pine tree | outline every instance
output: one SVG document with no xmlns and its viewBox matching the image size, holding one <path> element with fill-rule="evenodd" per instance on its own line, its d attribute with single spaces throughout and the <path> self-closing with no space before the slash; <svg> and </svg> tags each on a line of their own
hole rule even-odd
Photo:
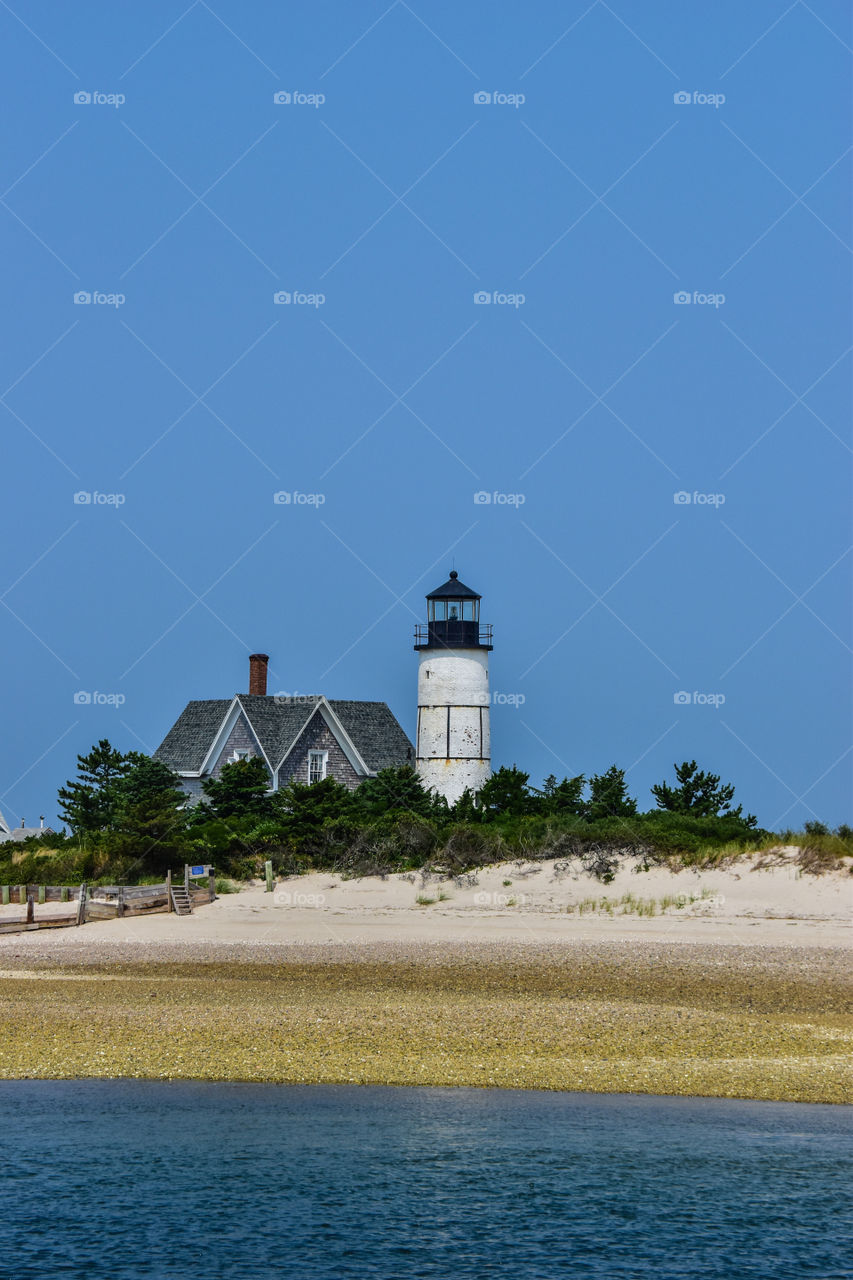
<svg viewBox="0 0 853 1280">
<path fill-rule="evenodd" d="M 584 775 L 579 775 L 571 778 L 565 777 L 558 783 L 555 775 L 551 774 L 544 780 L 539 807 L 544 814 L 582 815 L 585 811 L 583 793 L 586 782 Z"/>
<path fill-rule="evenodd" d="M 636 814 L 636 801 L 628 795 L 624 772 L 614 764 L 603 775 L 593 775 L 590 780 L 590 796 L 587 808 L 587 817 L 592 821 L 602 818 L 613 817 L 628 817 Z"/>
<path fill-rule="evenodd" d="M 351 813 L 354 806 L 353 794 L 346 786 L 328 777 L 311 785 L 292 781 L 272 798 L 273 813 L 281 822 L 289 838 L 298 842 L 316 834 L 325 822 L 338 820 Z"/>
<path fill-rule="evenodd" d="M 417 772 L 409 764 L 398 767 L 390 767 L 380 770 L 374 778 L 369 778 L 360 784 L 355 793 L 357 807 L 367 816 L 379 816 L 392 810 L 407 810 L 429 818 L 433 811 L 433 799 L 425 789 Z"/>
<path fill-rule="evenodd" d="M 691 814 L 698 817 L 727 816 L 741 817 L 742 805 L 732 810 L 730 804 L 736 788 L 731 784 L 720 785 L 720 776 L 698 770 L 697 762 L 693 760 L 674 765 L 677 780 L 680 785 L 676 787 L 669 786 L 665 781 L 655 785 L 650 788 L 659 808 L 674 812 Z M 749 814 L 746 820 L 748 825 L 754 825 L 756 819 Z"/>
<path fill-rule="evenodd" d="M 484 820 L 506 816 L 520 816 L 531 813 L 535 809 L 536 801 L 528 786 L 529 774 L 518 769 L 514 764 L 511 768 L 504 766 L 497 770 L 481 788 L 478 798 L 483 814 Z"/>
<path fill-rule="evenodd" d="M 266 817 L 270 810 L 270 802 L 267 793 L 270 786 L 270 776 L 264 763 L 258 756 L 229 762 L 223 766 L 218 779 L 210 777 L 201 786 L 215 817 L 223 819 L 233 817 L 252 816 L 260 819 Z"/>
<path fill-rule="evenodd" d="M 466 788 L 450 810 L 451 821 L 455 824 L 473 823 L 481 820 L 482 812 L 477 803 L 477 798 L 470 788 Z"/>
<path fill-rule="evenodd" d="M 161 761 L 141 755 L 125 775 L 116 782 L 113 821 L 115 851 L 135 858 L 148 869 L 154 871 L 166 870 L 185 850 L 186 796 L 178 784 L 177 776 Z"/>
<path fill-rule="evenodd" d="M 64 820 L 68 822 L 75 834 L 82 836 L 109 829 L 113 825 L 116 801 L 116 786 L 140 757 L 138 753 L 123 754 L 112 747 L 108 740 L 103 739 L 87 754 L 77 756 L 78 776 L 76 781 L 70 780 L 58 791 L 59 811 Z"/>
</svg>

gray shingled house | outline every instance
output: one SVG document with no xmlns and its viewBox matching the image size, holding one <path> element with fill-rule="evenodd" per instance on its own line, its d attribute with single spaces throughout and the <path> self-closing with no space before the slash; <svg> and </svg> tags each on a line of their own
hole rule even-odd
<svg viewBox="0 0 853 1280">
<path fill-rule="evenodd" d="M 190 701 L 154 754 L 178 775 L 182 786 L 194 803 L 201 798 L 203 781 L 218 777 L 225 763 L 259 756 L 269 770 L 270 790 L 277 790 L 293 779 L 306 784 L 330 776 L 352 789 L 387 766 L 414 765 L 414 748 L 386 703 L 377 702 L 330 700 L 322 696 L 286 696 L 266 694 L 268 655 L 256 654 L 250 657 L 250 692 L 225 699 Z"/>
</svg>

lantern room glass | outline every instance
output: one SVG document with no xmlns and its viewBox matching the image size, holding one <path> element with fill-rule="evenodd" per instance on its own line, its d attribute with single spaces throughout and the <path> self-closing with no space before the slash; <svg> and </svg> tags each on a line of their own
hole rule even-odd
<svg viewBox="0 0 853 1280">
<path fill-rule="evenodd" d="M 479 621 L 479 599 L 437 599 L 428 601 L 428 622 L 465 621 Z"/>
</svg>

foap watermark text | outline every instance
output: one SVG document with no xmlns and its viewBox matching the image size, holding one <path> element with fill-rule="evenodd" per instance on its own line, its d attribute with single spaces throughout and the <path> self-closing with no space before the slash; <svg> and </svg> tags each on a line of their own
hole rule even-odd
<svg viewBox="0 0 853 1280">
<path fill-rule="evenodd" d="M 473 96 L 474 105 L 488 105 L 509 106 L 517 109 L 527 101 L 524 93 L 508 93 L 500 91 L 474 91 Z"/>
<path fill-rule="evenodd" d="M 124 505 L 127 496 L 121 493 L 104 493 L 97 491 L 78 491 L 73 496 L 74 505 L 111 506 L 117 508 Z"/>
<path fill-rule="evenodd" d="M 526 502 L 526 495 L 519 493 L 508 493 L 500 491 L 476 491 L 473 496 L 474 505 L 490 505 L 519 507 Z"/>
<path fill-rule="evenodd" d="M 672 97 L 675 105 L 709 105 L 717 109 L 727 101 L 724 93 L 705 93 L 701 91 L 682 91 L 675 91 Z"/>
<path fill-rule="evenodd" d="M 722 293 L 704 293 L 697 290 L 693 291 L 680 290 L 674 293 L 673 300 L 675 305 L 688 305 L 711 306 L 718 308 L 726 303 L 726 296 Z"/>
<path fill-rule="evenodd" d="M 725 504 L 726 498 L 724 494 L 718 493 L 703 493 L 696 491 L 691 492 L 685 491 L 676 491 L 673 495 L 673 501 L 675 505 L 688 505 L 720 507 Z"/>
<path fill-rule="evenodd" d="M 528 901 L 528 895 L 522 894 L 512 894 L 499 892 L 479 891 L 474 896 L 474 903 L 480 906 L 499 907 L 524 906 Z"/>
<path fill-rule="evenodd" d="M 316 109 L 323 105 L 326 101 L 326 95 L 318 92 L 307 93 L 296 90 L 289 91 L 276 91 L 273 96 L 274 105 L 287 105 L 310 106 Z"/>
<path fill-rule="evenodd" d="M 325 494 L 319 493 L 306 493 L 298 491 L 279 491 L 273 494 L 273 501 L 275 505 L 313 506 L 318 507 L 325 504 L 326 498 Z"/>
<path fill-rule="evenodd" d="M 117 708 L 125 704 L 126 698 L 124 694 L 118 693 L 108 693 L 97 691 L 89 691 L 79 690 L 73 694 L 73 701 L 75 705 L 113 706 Z"/>
<path fill-rule="evenodd" d="M 487 305 L 510 306 L 517 309 L 526 302 L 526 296 L 522 293 L 504 293 L 498 290 L 488 291 L 480 290 L 473 293 L 473 300 L 476 305 Z"/>
<path fill-rule="evenodd" d="M 273 300 L 276 305 L 308 306 L 317 309 L 326 302 L 326 295 L 320 292 L 313 293 L 297 291 L 278 291 L 274 293 Z"/>
<path fill-rule="evenodd" d="M 288 906 L 317 908 L 323 906 L 326 900 L 324 894 L 307 892 L 294 890 L 276 889 L 273 894 L 273 902 L 275 906 Z"/>
<path fill-rule="evenodd" d="M 76 105 L 107 105 L 117 109 L 126 103 L 126 96 L 121 93 L 105 93 L 98 91 L 89 91 L 81 90 L 74 93 L 73 100 Z"/>
<path fill-rule="evenodd" d="M 122 293 L 108 293 L 97 290 L 93 291 L 79 290 L 74 293 L 73 298 L 74 305 L 107 305 L 117 308 L 125 304 L 126 296 Z"/>
<path fill-rule="evenodd" d="M 673 702 L 677 705 L 690 705 L 713 706 L 716 710 L 725 704 L 726 698 L 723 693 L 704 693 L 697 691 L 690 692 L 683 690 L 676 692 L 673 696 Z"/>
</svg>

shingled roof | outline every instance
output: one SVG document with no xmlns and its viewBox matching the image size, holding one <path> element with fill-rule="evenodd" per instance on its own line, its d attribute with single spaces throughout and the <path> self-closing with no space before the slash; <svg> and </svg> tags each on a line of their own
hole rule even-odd
<svg viewBox="0 0 853 1280">
<path fill-rule="evenodd" d="M 231 699 L 190 701 L 168 734 L 154 754 L 154 758 L 161 760 L 176 772 L 198 772 L 231 705 Z"/>
<path fill-rule="evenodd" d="M 370 772 L 415 760 L 413 746 L 386 703 L 378 702 L 329 700 L 328 705 L 341 724 Z M 282 697 L 240 694 L 239 701 L 262 750 L 273 769 L 278 767 L 324 699 L 320 696 Z M 153 755 L 178 773 L 196 773 L 200 771 L 222 725 L 234 704 L 234 698 L 190 702 Z"/>
<path fill-rule="evenodd" d="M 377 772 L 381 769 L 414 762 L 414 748 L 397 720 L 385 702 L 374 702 L 330 700 L 329 704 L 371 772 Z"/>
</svg>

